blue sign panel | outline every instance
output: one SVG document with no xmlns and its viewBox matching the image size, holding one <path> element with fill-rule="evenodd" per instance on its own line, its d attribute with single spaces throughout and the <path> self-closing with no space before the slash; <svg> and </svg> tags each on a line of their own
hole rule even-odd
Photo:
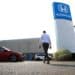
<svg viewBox="0 0 75 75">
<path fill-rule="evenodd" d="M 54 18 L 57 19 L 61 19 L 72 20 L 71 13 L 70 14 L 70 9 L 69 5 L 63 3 L 55 2 L 53 4 L 53 8 Z"/>
</svg>

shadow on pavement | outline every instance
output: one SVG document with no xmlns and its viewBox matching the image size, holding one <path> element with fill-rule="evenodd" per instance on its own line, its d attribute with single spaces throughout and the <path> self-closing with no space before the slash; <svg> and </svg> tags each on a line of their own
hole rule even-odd
<svg viewBox="0 0 75 75">
<path fill-rule="evenodd" d="M 62 67 L 60 66 L 65 67 L 75 67 L 75 65 L 70 64 L 72 65 L 68 64 L 49 64 L 53 66 L 57 66 Z"/>
</svg>

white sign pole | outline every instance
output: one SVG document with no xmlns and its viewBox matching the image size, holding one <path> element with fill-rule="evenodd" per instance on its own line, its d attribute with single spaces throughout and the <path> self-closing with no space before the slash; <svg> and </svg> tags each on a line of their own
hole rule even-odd
<svg viewBox="0 0 75 75">
<path fill-rule="evenodd" d="M 56 43 L 57 49 L 57 50 L 66 49 L 70 50 L 71 52 L 75 52 L 75 36 L 73 28 L 72 19 L 70 11 L 70 8 L 68 4 L 66 4 L 58 2 L 54 2 L 53 5 L 53 9 L 54 19 L 56 27 L 56 33 L 55 31 L 56 35 L 56 41 L 57 45 Z"/>
</svg>

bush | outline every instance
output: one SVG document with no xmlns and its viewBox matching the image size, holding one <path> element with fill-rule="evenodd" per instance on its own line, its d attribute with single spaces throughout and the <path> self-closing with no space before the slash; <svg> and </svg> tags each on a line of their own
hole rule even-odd
<svg viewBox="0 0 75 75">
<path fill-rule="evenodd" d="M 72 53 L 68 50 L 60 50 L 55 53 L 54 54 L 54 59 L 57 60 L 63 61 L 67 60 L 71 60 L 72 58 Z"/>
</svg>

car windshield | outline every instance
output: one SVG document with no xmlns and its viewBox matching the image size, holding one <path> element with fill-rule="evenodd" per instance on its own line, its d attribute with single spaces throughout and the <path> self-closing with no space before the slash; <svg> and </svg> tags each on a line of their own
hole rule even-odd
<svg viewBox="0 0 75 75">
<path fill-rule="evenodd" d="M 9 48 L 4 47 L 3 46 L 4 50 L 11 51 Z"/>
<path fill-rule="evenodd" d="M 0 47 L 0 52 L 6 51 L 10 51 L 11 50 L 5 47 Z"/>
<path fill-rule="evenodd" d="M 38 56 L 44 56 L 46 54 L 42 53 L 37 53 Z"/>
</svg>

